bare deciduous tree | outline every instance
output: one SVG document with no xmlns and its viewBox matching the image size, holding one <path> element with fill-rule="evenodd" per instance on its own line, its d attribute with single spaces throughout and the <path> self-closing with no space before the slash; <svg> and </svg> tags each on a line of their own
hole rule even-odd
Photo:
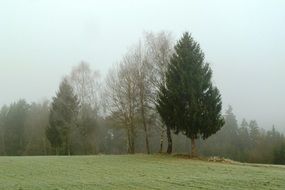
<svg viewBox="0 0 285 190">
<path fill-rule="evenodd" d="M 79 117 L 79 121 L 78 126 L 79 126 L 85 152 L 85 154 L 89 154 L 96 153 L 97 150 L 96 145 L 97 138 L 96 137 L 96 120 L 100 111 L 100 73 L 91 69 L 89 64 L 85 62 L 81 62 L 78 66 L 74 67 L 70 75 L 69 79 L 72 86 L 75 92 L 78 97 L 80 104 Z"/>
<path fill-rule="evenodd" d="M 99 102 L 100 92 L 100 75 L 99 71 L 96 70 L 94 71 L 91 69 L 89 64 L 83 61 L 78 65 L 79 66 L 74 67 L 69 77 L 71 85 L 73 86 L 75 92 L 79 99 L 81 105 L 85 105 L 86 104 L 91 105 L 92 109 L 96 109 L 98 111 L 100 106 Z"/>
<path fill-rule="evenodd" d="M 148 154 L 150 154 L 149 135 L 149 129 L 148 122 L 149 124 L 151 113 L 152 115 L 151 103 L 150 101 L 152 96 L 151 91 L 152 85 L 151 87 L 152 68 L 149 61 L 148 61 L 145 50 L 142 45 L 140 42 L 135 50 L 133 55 L 135 59 L 136 67 L 137 78 L 136 79 L 139 95 L 139 103 L 140 117 L 144 132 L 145 132 L 145 140 L 146 150 Z"/>
<path fill-rule="evenodd" d="M 149 32 L 150 33 L 145 33 L 145 41 L 148 60 L 150 62 L 151 62 L 152 67 L 151 72 L 152 70 L 152 77 L 151 79 L 153 91 L 153 95 L 151 100 L 155 105 L 156 103 L 157 93 L 161 85 L 165 86 L 165 74 L 167 70 L 168 66 L 170 62 L 170 58 L 173 52 L 173 41 L 171 33 L 167 32 L 161 32 L 156 34 Z M 160 151 L 158 152 L 162 152 L 163 148 L 163 142 L 165 130 L 166 130 L 167 134 L 168 144 L 167 152 L 170 153 L 172 152 L 172 143 L 171 132 L 169 128 L 165 128 L 160 119 L 158 120 L 160 131 L 161 136 L 160 139 Z"/>
<path fill-rule="evenodd" d="M 140 42 L 127 52 L 123 60 L 116 68 L 110 71 L 107 80 L 107 90 L 105 91 L 107 99 L 108 107 L 111 112 L 110 114 L 121 121 L 121 125 L 126 127 L 128 139 L 128 149 L 131 150 L 133 146 L 134 142 L 135 131 L 138 126 L 142 126 L 145 136 L 145 144 L 147 153 L 150 154 L 149 130 L 150 125 L 155 125 L 153 121 L 158 116 L 155 105 L 158 90 L 160 85 L 165 83 L 165 78 L 164 74 L 169 63 L 169 59 L 172 51 L 170 38 L 170 34 L 163 32 L 158 34 L 148 33 L 145 36 L 143 43 Z M 161 139 L 163 139 L 163 135 L 165 131 L 164 127 L 160 127 L 162 136 Z M 162 150 L 162 146 L 163 140 L 161 140 L 161 152 Z M 170 132 L 168 138 L 171 140 Z"/>
<path fill-rule="evenodd" d="M 107 77 L 105 94 L 106 102 L 108 109 L 113 118 L 117 120 L 118 125 L 126 129 L 127 137 L 127 143 L 128 153 L 135 153 L 135 127 L 137 107 L 138 101 L 137 97 L 138 97 L 136 78 L 137 76 L 135 72 L 136 70 L 136 66 L 134 57 L 129 53 L 123 58 L 122 62 L 112 69 L 109 73 Z"/>
</svg>

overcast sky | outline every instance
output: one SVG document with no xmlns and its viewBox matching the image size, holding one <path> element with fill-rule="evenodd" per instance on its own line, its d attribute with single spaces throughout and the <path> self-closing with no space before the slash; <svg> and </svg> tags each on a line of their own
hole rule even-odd
<svg viewBox="0 0 285 190">
<path fill-rule="evenodd" d="M 118 62 L 127 49 L 141 38 L 144 31 L 158 32 L 162 30 L 171 31 L 177 40 L 185 31 L 189 31 L 200 44 L 206 56 L 206 60 L 210 62 L 214 73 L 213 80 L 222 93 L 224 108 L 231 103 L 238 118 L 256 119 L 262 127 L 270 128 L 273 123 L 285 131 L 285 10 L 285 1 L 269 0 L 241 0 L 231 1 L 175 0 L 171 1 L 163 0 L 136 1 L 132 0 L 127 1 L 63 0 L 0 0 L 0 106 L 24 98 L 28 101 L 40 101 L 45 98 L 50 99 L 55 93 L 62 77 L 70 72 L 73 66 L 77 64 L 82 60 L 89 62 L 93 69 L 100 70 L 103 76 L 114 63 Z"/>
</svg>

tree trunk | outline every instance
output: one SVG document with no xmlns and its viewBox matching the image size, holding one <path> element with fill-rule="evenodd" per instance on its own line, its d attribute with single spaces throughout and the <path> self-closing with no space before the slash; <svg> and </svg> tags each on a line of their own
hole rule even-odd
<svg viewBox="0 0 285 190">
<path fill-rule="evenodd" d="M 58 147 L 55 147 L 55 153 L 58 157 L 59 154 Z"/>
<path fill-rule="evenodd" d="M 167 127 L 167 134 L 168 144 L 167 153 L 170 154 L 172 153 L 172 142 L 171 131 L 169 127 Z"/>
<path fill-rule="evenodd" d="M 2 129 L 2 138 L 3 152 L 3 156 L 6 156 L 6 151 L 5 140 L 5 136 L 4 129 Z"/>
<path fill-rule="evenodd" d="M 149 140 L 148 135 L 148 130 L 146 122 L 145 113 L 144 107 L 143 106 L 143 102 L 141 106 L 142 106 L 142 107 L 141 111 L 143 123 L 145 134 L 145 142 L 147 153 L 148 154 L 150 154 Z"/>
<path fill-rule="evenodd" d="M 144 81 L 141 77 L 140 79 L 139 83 L 140 95 L 140 99 L 141 115 L 143 124 L 145 135 L 145 142 L 147 154 L 150 154 L 149 140 L 148 135 L 148 131 L 146 119 L 145 112 L 145 93 L 144 95 L 145 91 L 145 87 L 143 81 Z"/>
<path fill-rule="evenodd" d="M 85 155 L 88 155 L 89 153 L 89 149 L 88 145 L 87 138 L 85 135 L 83 140 L 84 142 L 84 151 Z"/>
<path fill-rule="evenodd" d="M 164 136 L 165 129 L 162 127 L 160 133 L 160 148 L 159 153 L 162 153 L 163 152 L 163 148 Z"/>
<path fill-rule="evenodd" d="M 70 135 L 68 134 L 66 138 L 66 155 L 70 155 L 69 156 L 71 155 L 70 144 L 71 144 L 70 139 Z"/>
<path fill-rule="evenodd" d="M 127 145 L 128 145 L 127 150 L 128 154 L 132 153 L 131 152 L 131 140 L 130 129 L 127 129 L 127 142 L 128 140 Z"/>
<path fill-rule="evenodd" d="M 135 136 L 134 130 L 134 126 L 132 124 L 131 131 L 131 154 L 134 154 L 135 152 L 135 144 L 134 140 Z"/>
<path fill-rule="evenodd" d="M 68 156 L 70 156 L 71 155 L 70 144 L 68 144 Z"/>
<path fill-rule="evenodd" d="M 191 157 L 193 158 L 197 157 L 197 152 L 196 148 L 195 139 L 193 136 L 191 139 Z"/>
<path fill-rule="evenodd" d="M 129 130 L 128 128 L 128 154 L 134 154 L 135 150 L 134 145 L 134 130 L 131 126 Z"/>
<path fill-rule="evenodd" d="M 147 126 L 145 126 L 145 140 L 146 146 L 147 154 L 150 154 L 150 149 L 149 144 L 148 133 Z"/>
<path fill-rule="evenodd" d="M 45 138 L 42 138 L 44 151 L 44 155 L 47 155 L 47 148 Z"/>
</svg>

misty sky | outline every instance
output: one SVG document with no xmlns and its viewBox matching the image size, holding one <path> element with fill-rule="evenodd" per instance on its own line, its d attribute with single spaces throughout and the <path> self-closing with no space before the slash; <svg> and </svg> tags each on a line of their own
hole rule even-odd
<svg viewBox="0 0 285 190">
<path fill-rule="evenodd" d="M 127 1 L 63 0 L 0 0 L 0 106 L 24 98 L 28 101 L 40 101 L 46 98 L 50 99 L 54 95 L 63 76 L 69 73 L 74 65 L 83 60 L 89 62 L 93 69 L 100 70 L 103 76 L 114 63 L 118 62 L 127 49 L 141 38 L 144 31 L 158 32 L 162 30 L 171 31 L 177 40 L 185 31 L 189 31 L 200 44 L 206 56 L 206 60 L 210 62 L 214 73 L 213 80 L 222 93 L 224 108 L 231 103 L 238 118 L 256 119 L 262 127 L 270 128 L 273 123 L 285 131 L 285 26 L 285 1 L 269 0 L 252 0 L 220 1 L 208 0 L 186 1 L 178 0 L 173 1 L 161 0 L 138 1 L 131 0 Z"/>
</svg>

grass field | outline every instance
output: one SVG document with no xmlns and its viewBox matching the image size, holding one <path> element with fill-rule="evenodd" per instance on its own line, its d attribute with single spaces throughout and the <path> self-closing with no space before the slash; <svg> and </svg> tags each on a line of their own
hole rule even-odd
<svg viewBox="0 0 285 190">
<path fill-rule="evenodd" d="M 61 157 L 0 157 L 0 190 L 73 190 L 78 189 L 82 190 L 99 189 L 197 189 L 277 189 L 285 190 L 285 168 L 281 166 L 259 165 L 228 164 L 216 163 L 165 156 L 130 155 L 116 156 L 98 155 L 100 156 L 83 156 Z"/>
</svg>

